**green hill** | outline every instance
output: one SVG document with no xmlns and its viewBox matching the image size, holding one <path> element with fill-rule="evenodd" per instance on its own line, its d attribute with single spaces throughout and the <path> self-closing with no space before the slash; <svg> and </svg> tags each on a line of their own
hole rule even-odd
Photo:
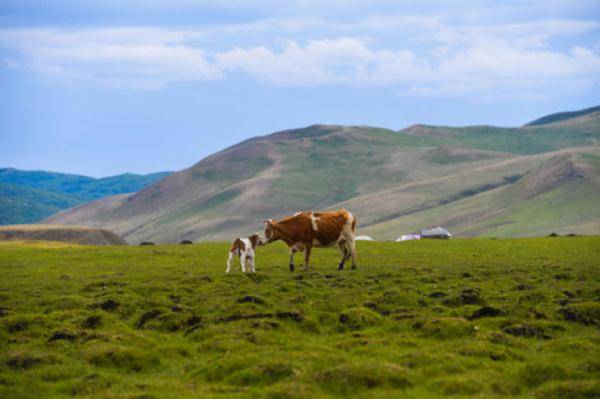
<svg viewBox="0 0 600 399">
<path fill-rule="evenodd" d="M 36 222 L 62 210 L 94 200 L 117 194 L 135 192 L 167 176 L 170 172 L 163 172 L 146 175 L 125 174 L 99 179 L 85 176 L 39 171 L 24 171 L 11 168 L 0 168 L 0 225 L 28 223 Z"/>
<path fill-rule="evenodd" d="M 225 239 L 259 230 L 264 218 L 281 216 L 303 209 L 320 209 L 345 207 L 357 215 L 360 230 L 374 235 L 375 239 L 392 239 L 408 231 L 442 224 L 462 235 L 493 235 L 506 236 L 543 235 L 556 231 L 585 234 L 600 232 L 600 218 L 590 199 L 599 191 L 597 158 L 600 154 L 600 113 L 588 113 L 559 123 L 518 128 L 505 128 L 486 126 L 460 127 L 441 127 L 416 125 L 400 131 L 360 126 L 315 125 L 250 139 L 217 153 L 134 194 L 108 198 L 55 215 L 47 221 L 53 223 L 86 225 L 111 229 L 134 243 L 142 241 L 175 242 L 182 239 L 203 240 Z M 561 218 L 553 213 L 555 202 L 560 200 Z M 461 206 L 469 211 L 452 218 Z"/>
<path fill-rule="evenodd" d="M 600 106 L 597 106 L 577 111 L 567 112 L 562 112 L 551 114 L 535 120 L 525 125 L 530 126 L 542 125 L 559 122 L 593 113 L 597 113 L 600 112 Z"/>
</svg>

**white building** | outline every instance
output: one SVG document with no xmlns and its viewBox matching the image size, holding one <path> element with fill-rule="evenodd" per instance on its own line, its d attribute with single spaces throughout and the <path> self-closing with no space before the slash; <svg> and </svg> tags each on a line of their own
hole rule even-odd
<svg viewBox="0 0 600 399">
<path fill-rule="evenodd" d="M 431 229 L 425 229 L 421 230 L 421 238 L 446 239 L 448 239 L 452 238 L 452 234 L 447 230 L 445 228 L 439 227 L 435 227 Z"/>
<path fill-rule="evenodd" d="M 356 236 L 355 239 L 357 241 L 375 241 L 372 238 L 366 235 L 358 235 L 360 236 Z"/>
<path fill-rule="evenodd" d="M 396 242 L 400 242 L 414 240 L 420 240 L 421 238 L 422 237 L 418 234 L 404 234 L 406 235 L 402 235 L 396 239 Z"/>
</svg>

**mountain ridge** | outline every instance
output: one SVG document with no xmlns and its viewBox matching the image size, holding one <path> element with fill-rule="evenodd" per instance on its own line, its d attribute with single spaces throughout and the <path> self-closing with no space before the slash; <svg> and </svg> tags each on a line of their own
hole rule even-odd
<svg viewBox="0 0 600 399">
<path fill-rule="evenodd" d="M 553 113 L 534 120 L 524 125 L 525 126 L 536 126 L 543 125 L 560 122 L 586 115 L 600 112 L 600 105 L 598 106 L 591 107 L 576 111 L 569 111 Z"/>
<path fill-rule="evenodd" d="M 572 117 L 570 122 L 512 128 L 485 126 L 449 127 L 425 125 L 414 125 L 397 131 L 369 126 L 350 126 L 315 124 L 300 129 L 290 129 L 250 138 L 220 151 L 133 194 L 107 198 L 62 212 L 49 218 L 50 223 L 79 224 L 112 229 L 133 243 L 149 240 L 159 242 L 176 242 L 183 239 L 202 240 L 220 240 L 260 230 L 260 220 L 269 217 L 279 217 L 304 209 L 323 209 L 345 207 L 358 216 L 360 231 L 380 239 L 392 239 L 404 232 L 442 224 L 461 235 L 496 235 L 501 236 L 544 235 L 568 225 L 576 234 L 600 230 L 600 216 L 586 198 L 600 192 L 598 182 L 593 177 L 600 172 L 600 117 L 591 112 L 585 117 Z M 524 185 L 524 181 L 561 179 L 564 175 L 561 157 L 569 158 L 586 170 L 588 178 L 572 179 L 557 185 Z M 560 221 L 552 221 L 551 202 L 565 209 Z M 546 168 L 547 174 L 531 174 L 548 161 L 555 168 Z M 528 217 L 528 212 L 542 215 L 538 220 Z M 578 205 L 588 213 L 582 217 L 577 211 Z M 570 198 L 572 205 L 565 204 L 561 197 Z M 519 193 L 529 187 L 529 197 Z"/>
</svg>

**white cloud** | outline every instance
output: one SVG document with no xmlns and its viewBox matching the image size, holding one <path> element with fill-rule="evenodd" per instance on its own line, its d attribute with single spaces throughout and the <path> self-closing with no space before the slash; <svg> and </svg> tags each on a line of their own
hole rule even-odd
<svg viewBox="0 0 600 399">
<path fill-rule="evenodd" d="M 158 89 L 170 83 L 181 81 L 207 81 L 221 78 L 222 74 L 216 67 L 207 61 L 204 51 L 200 48 L 183 45 L 182 42 L 200 37 L 203 33 L 196 31 L 169 30 L 153 28 L 111 28 L 107 29 L 78 30 L 26 29 L 0 31 L 0 44 L 20 55 L 23 65 L 64 80 L 73 84 L 80 83 L 146 89 Z"/>
<path fill-rule="evenodd" d="M 175 82 L 227 79 L 229 74 L 240 72 L 267 84 L 282 86 L 306 86 L 339 85 L 389 87 L 396 92 L 411 95 L 462 97 L 495 93 L 520 96 L 535 95 L 557 96 L 574 90 L 589 91 L 598 85 L 597 72 L 600 68 L 600 56 L 597 42 L 587 46 L 572 40 L 562 40 L 562 48 L 555 47 L 552 40 L 570 38 L 600 30 L 600 22 L 573 20 L 550 20 L 490 25 L 451 25 L 436 17 L 373 15 L 355 23 L 326 21 L 312 18 L 286 18 L 261 20 L 246 24 L 213 26 L 190 29 L 174 29 L 143 27 L 130 27 L 91 29 L 0 29 L 0 44 L 8 53 L 5 57 L 13 68 L 26 66 L 73 84 L 80 83 L 141 89 L 158 89 Z"/>
<path fill-rule="evenodd" d="M 217 64 L 225 70 L 241 70 L 266 82 L 284 86 L 325 85 L 337 84 L 376 85 L 386 84 L 386 77 L 378 72 L 384 68 L 393 69 L 395 73 L 405 73 L 414 76 L 417 61 L 413 53 L 408 51 L 371 50 L 363 39 L 351 38 L 336 38 L 310 41 L 304 48 L 294 41 L 288 41 L 280 52 L 274 51 L 264 47 L 257 47 L 246 49 L 238 48 L 215 55 Z"/>
<path fill-rule="evenodd" d="M 460 96 L 502 90 L 512 90 L 516 93 L 554 85 L 555 92 L 576 78 L 580 81 L 589 81 L 588 89 L 598 82 L 597 73 L 600 68 L 600 56 L 590 49 L 577 47 L 566 53 L 534 48 L 511 47 L 509 43 L 494 41 L 486 44 L 482 43 L 433 57 L 419 57 L 409 50 L 394 51 L 371 49 L 364 40 L 353 38 L 314 40 L 303 47 L 292 41 L 287 43 L 279 52 L 263 47 L 244 49 L 239 48 L 216 55 L 217 65 L 226 70 L 240 70 L 268 83 L 285 86 L 335 85 L 376 86 L 398 86 L 406 88 L 406 93 L 416 93 L 424 95 Z"/>
</svg>

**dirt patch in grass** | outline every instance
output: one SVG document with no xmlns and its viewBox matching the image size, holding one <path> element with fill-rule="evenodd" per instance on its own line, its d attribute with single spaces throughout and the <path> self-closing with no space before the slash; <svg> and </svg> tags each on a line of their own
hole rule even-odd
<svg viewBox="0 0 600 399">
<path fill-rule="evenodd" d="M 447 293 L 439 291 L 433 291 L 435 292 L 431 292 L 428 296 L 431 298 L 437 299 L 438 298 L 447 297 L 448 295 Z"/>
<path fill-rule="evenodd" d="M 93 329 L 98 328 L 102 323 L 102 316 L 100 315 L 91 315 L 93 316 L 88 316 L 82 323 L 82 328 Z"/>
<path fill-rule="evenodd" d="M 225 323 L 237 321 L 242 320 L 251 320 L 258 319 L 275 318 L 297 322 L 301 322 L 304 320 L 304 316 L 301 313 L 293 311 L 281 311 L 273 313 L 272 312 L 260 313 L 245 314 L 238 311 L 232 315 L 222 318 L 217 318 L 214 323 Z"/>
<path fill-rule="evenodd" d="M 560 313 L 566 321 L 577 323 L 584 325 L 600 325 L 600 303 L 592 302 L 584 302 L 586 303 L 573 304 L 559 310 Z"/>
<path fill-rule="evenodd" d="M 237 302 L 240 303 L 250 303 L 261 304 L 265 304 L 265 301 L 261 298 L 256 296 L 246 295 L 246 296 L 238 298 Z"/>
<path fill-rule="evenodd" d="M 29 327 L 31 322 L 29 320 L 25 319 L 16 319 L 18 320 L 11 321 L 7 326 L 7 331 L 10 333 L 15 333 L 27 330 Z"/>
<path fill-rule="evenodd" d="M 7 354 L 5 363 L 10 369 L 17 370 L 26 370 L 42 364 L 52 364 L 58 361 L 52 356 L 44 354 L 32 353 L 24 351 L 14 351 Z"/>
<path fill-rule="evenodd" d="M 462 290 L 459 294 L 448 297 L 442 301 L 443 304 L 450 307 L 456 307 L 464 305 L 484 305 L 485 302 L 481 294 L 479 289 L 468 288 Z"/>
<path fill-rule="evenodd" d="M 287 320 L 299 323 L 304 321 L 304 317 L 301 313 L 293 311 L 280 311 L 275 313 L 275 317 L 281 320 Z"/>
<path fill-rule="evenodd" d="M 141 316 L 135 324 L 135 328 L 139 329 L 144 327 L 144 326 L 147 322 L 160 316 L 162 313 L 160 310 L 156 309 L 152 309 L 142 314 Z"/>
<path fill-rule="evenodd" d="M 50 342 L 62 340 L 66 341 L 71 342 L 75 341 L 77 338 L 77 334 L 73 332 L 64 330 L 59 330 L 61 331 L 56 331 L 48 338 L 48 342 Z"/>
<path fill-rule="evenodd" d="M 108 299 L 104 301 L 93 306 L 96 308 L 99 308 L 105 311 L 110 312 L 116 311 L 121 305 L 118 301 L 112 299 Z"/>
<path fill-rule="evenodd" d="M 468 320 L 474 320 L 486 317 L 498 317 L 504 315 L 504 312 L 500 309 L 489 306 L 485 306 L 476 310 L 472 315 L 468 317 Z"/>
<path fill-rule="evenodd" d="M 504 333 L 514 336 L 518 337 L 529 338 L 533 338 L 550 339 L 553 337 L 546 332 L 544 328 L 540 325 L 527 323 L 518 323 L 516 324 L 512 324 L 506 325 L 501 328 Z"/>
</svg>

